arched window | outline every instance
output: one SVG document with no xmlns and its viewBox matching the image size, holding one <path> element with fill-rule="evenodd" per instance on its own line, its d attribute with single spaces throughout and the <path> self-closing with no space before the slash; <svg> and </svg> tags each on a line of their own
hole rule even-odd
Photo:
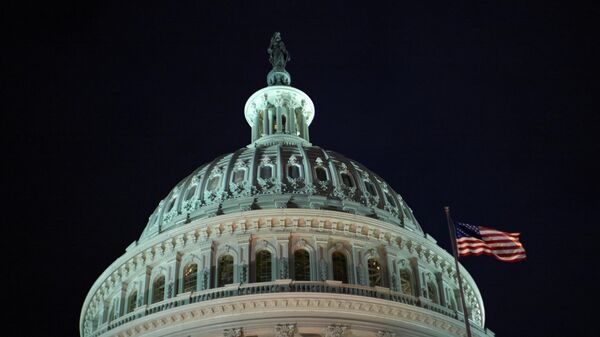
<svg viewBox="0 0 600 337">
<path fill-rule="evenodd" d="M 270 179 L 272 177 L 272 173 L 273 171 L 272 166 L 268 165 L 266 165 L 260 167 L 259 177 L 264 180 Z"/>
<path fill-rule="evenodd" d="M 217 265 L 218 270 L 217 285 L 218 287 L 222 287 L 226 285 L 234 282 L 234 273 L 233 256 L 227 254 L 222 256 L 218 260 L 218 267 Z"/>
<path fill-rule="evenodd" d="M 352 178 L 349 174 L 345 173 L 341 173 L 342 183 L 346 186 L 350 188 L 354 187 L 354 182 Z"/>
<path fill-rule="evenodd" d="M 245 178 L 246 170 L 244 169 L 238 169 L 233 172 L 233 176 L 232 179 L 233 183 L 239 184 L 243 182 Z"/>
<path fill-rule="evenodd" d="M 192 198 L 196 190 L 197 185 L 193 185 L 192 187 L 188 188 L 184 201 L 185 199 L 186 201 Z"/>
<path fill-rule="evenodd" d="M 285 133 L 286 131 L 286 117 L 285 115 L 281 115 L 282 127 L 282 132 Z"/>
<path fill-rule="evenodd" d="M 310 281 L 311 277 L 310 272 L 310 257 L 309 252 L 303 249 L 299 249 L 294 252 L 294 274 L 295 280 L 300 281 Z"/>
<path fill-rule="evenodd" d="M 289 165 L 288 168 L 288 177 L 295 179 L 299 178 L 301 174 L 300 167 L 299 165 Z"/>
<path fill-rule="evenodd" d="M 316 175 L 318 180 L 322 182 L 324 182 L 328 180 L 328 177 L 326 169 L 323 167 L 316 167 L 315 170 Z"/>
<path fill-rule="evenodd" d="M 272 254 L 267 250 L 260 250 L 256 255 L 256 282 L 268 282 L 272 281 L 272 264 L 271 266 L 272 258 Z"/>
<path fill-rule="evenodd" d="M 334 252 L 332 255 L 332 263 L 333 279 L 337 281 L 341 281 L 344 283 L 348 283 L 347 261 L 346 257 L 343 253 L 339 252 Z"/>
<path fill-rule="evenodd" d="M 439 298 L 437 290 L 437 288 L 433 282 L 432 281 L 428 281 L 430 282 L 427 282 L 427 290 L 429 298 L 431 301 L 437 304 L 439 304 Z"/>
<path fill-rule="evenodd" d="M 377 258 L 370 258 L 368 261 L 369 286 L 373 287 L 376 286 L 382 286 L 382 280 L 383 282 L 382 273 L 382 268 Z"/>
<path fill-rule="evenodd" d="M 188 292 L 195 291 L 197 286 L 197 279 L 198 265 L 195 263 L 191 263 L 186 266 L 184 270 L 183 279 L 183 292 Z"/>
<path fill-rule="evenodd" d="M 208 191 L 212 191 L 215 190 L 218 186 L 220 182 L 221 177 L 220 175 L 216 175 L 209 179 L 208 183 L 207 188 Z"/>
<path fill-rule="evenodd" d="M 156 303 L 164 300 L 165 282 L 165 277 L 166 276 L 162 275 L 155 279 L 152 289 L 152 303 Z"/>
<path fill-rule="evenodd" d="M 365 180 L 364 182 L 366 189 L 369 194 L 373 196 L 377 196 L 377 192 L 374 186 L 371 182 Z"/>
<path fill-rule="evenodd" d="M 136 292 L 135 290 L 131 292 L 127 300 L 127 309 L 126 313 L 129 313 L 133 311 L 137 306 L 137 290 Z"/>
<path fill-rule="evenodd" d="M 404 294 L 410 295 L 414 295 L 413 291 L 412 280 L 411 275 L 409 271 L 405 269 L 400 269 L 399 273 L 400 277 L 401 289 Z"/>
</svg>

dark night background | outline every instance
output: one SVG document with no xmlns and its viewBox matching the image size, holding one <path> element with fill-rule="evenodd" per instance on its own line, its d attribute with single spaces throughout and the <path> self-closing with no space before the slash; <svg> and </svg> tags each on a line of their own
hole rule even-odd
<svg viewBox="0 0 600 337">
<path fill-rule="evenodd" d="M 488 327 L 499 336 L 597 336 L 595 321 L 598 302 L 599 167 L 598 112 L 598 38 L 594 25 L 600 15 L 599 8 L 551 2 L 494 1 L 381 3 L 364 2 L 358 7 L 344 1 L 309 5 L 299 1 L 281 1 L 262 6 L 224 1 L 162 4 L 93 4 L 81 1 L 75 4 L 5 7 L 2 65 L 3 174 L 5 246 L 6 309 L 10 310 L 5 336 L 78 336 L 79 315 L 86 293 L 103 270 L 139 237 L 152 210 L 177 182 L 203 163 L 248 144 L 251 132 L 243 116 L 243 104 L 254 91 L 265 86 L 269 66 L 266 50 L 273 31 L 280 31 L 293 60 L 287 66 L 293 85 L 309 94 L 317 107 L 311 130 L 312 143 L 356 159 L 387 180 L 407 200 L 424 229 L 449 251 L 450 247 L 442 206 L 451 205 L 455 219 L 521 233 L 529 258 L 520 264 L 503 264 L 487 256 L 462 259 L 483 293 Z"/>
</svg>

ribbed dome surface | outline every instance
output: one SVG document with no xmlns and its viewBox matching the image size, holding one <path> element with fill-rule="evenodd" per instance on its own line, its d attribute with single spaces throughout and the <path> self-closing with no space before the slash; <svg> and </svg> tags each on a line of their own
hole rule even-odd
<svg viewBox="0 0 600 337">
<path fill-rule="evenodd" d="M 246 147 L 222 156 L 200 167 L 182 181 L 163 199 L 150 217 L 147 225 L 139 241 L 141 241 L 194 220 L 218 215 L 257 209 L 288 208 L 305 208 L 334 210 L 377 218 L 412 230 L 423 232 L 403 199 L 385 181 L 362 165 L 339 154 L 319 147 L 300 144 L 275 144 L 268 146 Z"/>
</svg>

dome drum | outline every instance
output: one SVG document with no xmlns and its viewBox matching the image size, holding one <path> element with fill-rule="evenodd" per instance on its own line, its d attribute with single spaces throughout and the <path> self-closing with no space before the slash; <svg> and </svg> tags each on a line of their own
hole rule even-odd
<svg viewBox="0 0 600 337">
<path fill-rule="evenodd" d="M 296 296 L 301 302 L 334 295 L 335 301 L 365 302 L 370 306 L 377 305 L 397 308 L 398 312 L 413 312 L 423 319 L 438 320 L 459 334 L 462 315 L 456 296 L 457 286 L 451 256 L 429 239 L 415 232 L 375 219 L 335 211 L 291 209 L 267 209 L 200 219 L 131 247 L 124 256 L 114 263 L 92 288 L 82 317 L 84 336 L 119 335 L 135 330 L 139 317 L 163 317 L 188 306 L 208 306 L 225 301 L 265 300 L 260 296 Z M 473 281 L 465 271 L 461 271 L 466 280 L 466 292 L 476 336 L 492 336 L 484 327 L 484 315 L 481 297 Z M 190 276 L 189 270 L 193 271 L 192 287 L 185 288 Z M 266 252 L 267 260 L 260 261 L 261 252 Z M 156 287 L 157 280 L 161 280 L 162 286 Z M 237 323 L 233 318 L 229 328 Z M 307 252 L 304 257 L 297 252 Z M 304 262 L 304 268 L 297 267 Z"/>
</svg>

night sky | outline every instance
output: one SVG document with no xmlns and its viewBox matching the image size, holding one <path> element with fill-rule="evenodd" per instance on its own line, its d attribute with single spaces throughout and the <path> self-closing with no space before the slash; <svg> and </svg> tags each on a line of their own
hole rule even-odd
<svg viewBox="0 0 600 337">
<path fill-rule="evenodd" d="M 499 336 L 597 336 L 595 321 L 598 302 L 599 164 L 600 142 L 598 136 L 599 44 L 594 25 L 600 15 L 598 7 L 568 7 L 557 2 L 487 1 L 376 4 L 368 1 L 353 7 L 346 1 L 308 5 L 301 1 L 281 1 L 262 6 L 221 1 L 184 3 L 179 1 L 160 7 L 148 4 L 94 5 L 84 2 L 4 9 L 7 38 L 2 49 L 2 96 L 4 220 L 4 259 L 7 263 L 4 308 L 12 312 L 2 328 L 4 336 L 78 336 L 79 315 L 85 296 L 97 277 L 139 237 L 152 211 L 177 182 L 202 164 L 250 143 L 250 129 L 243 116 L 244 101 L 255 91 L 265 86 L 270 66 L 266 52 L 272 32 L 280 31 L 293 60 L 287 66 L 293 85 L 311 96 L 317 112 L 310 130 L 312 143 L 359 161 L 387 180 L 411 207 L 422 226 L 446 250 L 451 250 L 442 206 L 449 205 L 456 220 L 521 233 L 529 260 L 516 264 L 501 263 L 490 257 L 466 257 L 462 261 L 478 284 L 484 300 L 488 327 Z"/>
</svg>

